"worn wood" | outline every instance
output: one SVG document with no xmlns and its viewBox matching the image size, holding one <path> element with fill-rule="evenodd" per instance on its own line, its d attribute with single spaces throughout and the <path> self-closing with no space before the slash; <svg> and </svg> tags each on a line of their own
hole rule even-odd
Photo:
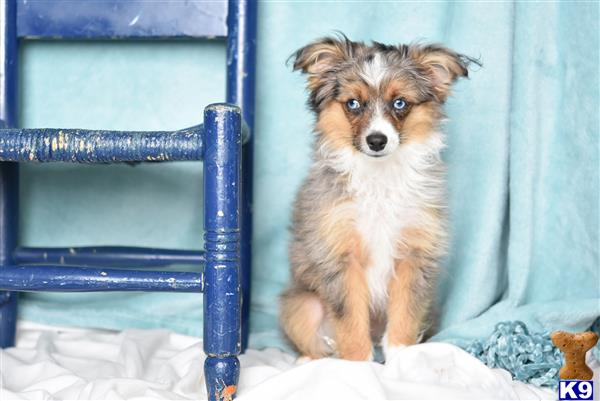
<svg viewBox="0 0 600 401">
<path fill-rule="evenodd" d="M 226 17 L 227 13 L 227 1 L 188 0 L 184 1 L 162 0 L 40 0 L 17 0 L 18 36 L 30 39 L 105 39 L 128 38 L 206 38 L 226 37 L 227 33 Z"/>
<path fill-rule="evenodd" d="M 204 221 L 206 262 L 205 266 L 204 311 L 204 328 L 203 343 L 207 359 L 205 363 L 205 376 L 209 400 L 217 400 L 222 389 L 231 386 L 236 386 L 239 373 L 239 363 L 236 356 L 241 352 L 241 308 L 240 237 L 241 150 L 242 146 L 241 129 L 241 116 L 239 107 L 223 104 L 206 107 L 204 117 L 206 146 L 204 164 L 204 188 L 205 198 Z"/>
<path fill-rule="evenodd" d="M 23 291 L 68 292 L 128 291 L 144 291 L 201 292 L 203 287 L 202 273 L 183 272 L 146 271 L 75 266 L 33 265 L 31 266 L 6 266 L 0 269 L 0 290 Z"/>
<path fill-rule="evenodd" d="M 74 129 L 52 129 L 48 128 L 32 129 L 0 129 L 0 161 L 37 162 L 111 163 L 120 162 L 201 160 L 203 153 L 202 124 L 193 127 L 177 131 L 155 131 L 151 132 L 113 131 Z"/>
<path fill-rule="evenodd" d="M 18 59 L 16 29 L 16 5 L 14 0 L 2 0 L 0 4 L 0 125 L 7 127 L 15 127 L 18 123 L 17 107 L 18 103 L 17 94 L 18 73 L 17 63 Z M 19 179 L 18 164 L 0 162 L 0 271 L 5 267 L 13 264 L 12 255 L 18 240 L 18 205 Z M 0 292 L 0 347 L 5 348 L 14 345 L 16 329 L 17 309 L 17 293 Z"/>
<path fill-rule="evenodd" d="M 16 264 L 49 264 L 95 266 L 119 266 L 154 267 L 167 266 L 176 264 L 197 265 L 203 265 L 205 261 L 204 251 L 160 249 L 156 248 L 134 247 L 118 247 L 102 246 L 100 247 L 41 248 L 29 247 L 20 247 L 15 250 L 13 257 Z"/>
</svg>

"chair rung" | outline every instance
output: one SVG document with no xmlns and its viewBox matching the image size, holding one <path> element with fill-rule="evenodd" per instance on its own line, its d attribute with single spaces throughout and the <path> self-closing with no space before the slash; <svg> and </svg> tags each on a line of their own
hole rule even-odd
<svg viewBox="0 0 600 401">
<path fill-rule="evenodd" d="M 158 267 L 176 264 L 201 265 L 205 263 L 205 256 L 204 251 L 176 250 L 136 247 L 111 247 L 106 246 L 102 247 L 43 248 L 35 248 L 21 247 L 16 249 L 13 255 L 15 263 L 19 265 L 26 264 L 45 264 L 68 265 L 95 266 L 132 267 Z"/>
<path fill-rule="evenodd" d="M 68 266 L 37 265 L 35 266 L 8 266 L 0 268 L 0 290 L 12 291 L 79 292 L 120 291 L 190 292 L 203 292 L 203 273 L 183 272 L 145 271 L 133 270 L 111 269 Z"/>
<path fill-rule="evenodd" d="M 118 131 L 46 128 L 8 129 L 4 128 L 0 129 L 0 161 L 25 162 L 62 162 L 85 163 L 107 163 L 156 161 L 187 161 L 202 160 L 204 154 L 203 133 L 203 124 L 176 131 Z M 248 125 L 242 122 L 242 142 L 247 143 L 251 134 Z"/>
<path fill-rule="evenodd" d="M 168 161 L 201 160 L 203 156 L 203 125 L 199 125 L 178 131 L 163 131 L 149 132 L 88 130 L 80 129 L 0 129 L 0 161 L 33 162 L 113 163 L 118 162 L 149 161 Z"/>
</svg>

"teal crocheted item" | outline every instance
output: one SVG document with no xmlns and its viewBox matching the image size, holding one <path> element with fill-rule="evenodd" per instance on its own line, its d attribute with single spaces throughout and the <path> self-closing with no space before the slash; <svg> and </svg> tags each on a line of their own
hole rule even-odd
<svg viewBox="0 0 600 401">
<path fill-rule="evenodd" d="M 489 337 L 483 341 L 476 340 L 464 349 L 479 359 L 490 368 L 501 368 L 510 372 L 514 379 L 540 386 L 558 387 L 558 372 L 563 363 L 563 355 L 552 343 L 548 333 L 529 333 L 524 323 L 519 321 L 508 321 L 498 323 Z"/>
</svg>

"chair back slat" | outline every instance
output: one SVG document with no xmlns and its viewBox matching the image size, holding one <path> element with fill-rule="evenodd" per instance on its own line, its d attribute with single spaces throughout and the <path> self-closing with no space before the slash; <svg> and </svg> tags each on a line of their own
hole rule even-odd
<svg viewBox="0 0 600 401">
<path fill-rule="evenodd" d="M 227 1 L 164 1 L 130 0 L 77 1 L 69 0 L 17 0 L 17 36 L 23 38 L 36 39 L 40 38 L 51 39 L 104 39 L 127 38 L 206 38 L 227 37 Z"/>
</svg>

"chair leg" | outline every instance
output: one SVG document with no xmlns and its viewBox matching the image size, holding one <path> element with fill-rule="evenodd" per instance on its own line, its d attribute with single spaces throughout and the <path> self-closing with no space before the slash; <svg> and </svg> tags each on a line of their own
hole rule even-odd
<svg viewBox="0 0 600 401">
<path fill-rule="evenodd" d="M 204 368 L 208 394 L 209 394 L 209 400 L 228 401 L 232 399 L 237 391 L 237 386 L 239 378 L 240 368 L 240 364 L 237 357 L 208 357 L 205 362 Z"/>
<path fill-rule="evenodd" d="M 250 139 L 243 145 L 242 165 L 243 180 L 241 213 L 242 217 L 241 264 L 243 301 L 242 306 L 242 353 L 246 349 L 248 342 L 250 309 L 251 301 L 251 264 L 252 256 L 251 243 L 252 225 L 253 173 L 253 158 L 255 93 L 256 36 L 257 24 L 257 2 L 253 0 L 229 0 L 227 23 L 229 33 L 227 39 L 227 77 L 226 94 L 227 102 L 241 106 L 243 119 L 250 129 Z"/>
<path fill-rule="evenodd" d="M 16 127 L 18 118 L 17 113 L 17 71 L 18 59 L 17 54 L 16 11 L 17 5 L 15 0 L 1 1 L 0 4 L 0 125 L 4 128 Z M 4 266 L 13 264 L 13 253 L 17 244 L 18 226 L 18 163 L 2 162 L 0 166 L 0 269 Z M 13 346 L 15 341 L 17 306 L 18 293 L 0 291 L 0 348 Z"/>
<path fill-rule="evenodd" d="M 14 346 L 15 342 L 17 311 L 17 292 L 0 292 L 0 348 L 5 348 Z"/>
<path fill-rule="evenodd" d="M 0 163 L 0 269 L 4 266 L 9 265 L 13 263 L 13 252 L 16 247 L 17 241 L 18 207 L 18 165 L 15 163 L 5 163 Z M 4 348 L 13 346 L 15 342 L 15 338 L 17 314 L 17 305 L 18 293 L 12 292 L 0 291 L 0 348 Z"/>
<path fill-rule="evenodd" d="M 241 350 L 240 226 L 241 156 L 241 118 L 239 108 L 225 104 L 217 104 L 206 107 L 204 115 L 204 137 L 205 148 L 204 161 L 204 218 L 206 261 L 204 271 L 204 349 L 207 356 L 205 363 L 205 377 L 209 400 L 230 400 L 235 396 L 240 370 L 238 356 Z"/>
</svg>

